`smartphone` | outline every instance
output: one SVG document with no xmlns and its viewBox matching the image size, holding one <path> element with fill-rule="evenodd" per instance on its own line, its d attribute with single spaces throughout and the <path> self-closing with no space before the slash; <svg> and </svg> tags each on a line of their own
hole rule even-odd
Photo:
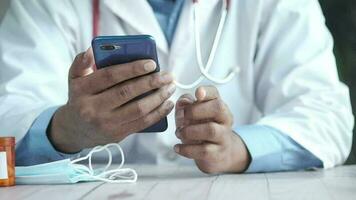
<svg viewBox="0 0 356 200">
<path fill-rule="evenodd" d="M 131 62 L 138 60 L 145 59 L 151 59 L 155 61 L 157 66 L 155 71 L 151 73 L 159 72 L 160 68 L 157 56 L 156 45 L 155 41 L 153 37 L 149 35 L 131 35 L 129 36 L 101 36 L 97 37 L 92 40 L 92 45 L 96 66 L 98 70 L 115 65 Z M 162 132 L 166 130 L 168 126 L 167 119 L 166 117 L 160 121 L 152 126 L 140 131 L 141 133 L 156 132 Z M 145 97 L 153 93 L 156 89 L 139 96 L 130 101 L 134 101 Z"/>
</svg>

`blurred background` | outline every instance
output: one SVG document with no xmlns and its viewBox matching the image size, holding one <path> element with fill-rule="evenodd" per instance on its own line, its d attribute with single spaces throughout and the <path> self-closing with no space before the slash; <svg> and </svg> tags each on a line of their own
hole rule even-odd
<svg viewBox="0 0 356 200">
<path fill-rule="evenodd" d="M 334 50 L 336 55 L 338 65 L 339 73 L 341 80 L 345 83 L 350 87 L 351 96 L 353 107 L 354 115 L 356 115 L 356 48 L 356 0 L 319 0 L 321 4 L 326 18 L 327 24 L 333 35 L 335 40 L 335 46 Z M 356 164 L 356 137 L 355 130 L 354 128 L 353 146 L 352 153 L 351 153 L 347 162 L 349 164 Z"/>
<path fill-rule="evenodd" d="M 323 9 L 326 18 L 327 24 L 333 35 L 335 40 L 335 49 L 334 49 L 337 60 L 339 70 L 339 74 L 342 81 L 347 84 L 350 88 L 352 103 L 353 105 L 354 115 L 356 115 L 356 45 L 356 0 L 319 0 Z M 354 130 L 353 144 L 353 148 L 348 160 L 346 164 L 356 164 L 356 135 Z M 9 0 L 0 0 L 0 22 L 8 6 Z"/>
</svg>

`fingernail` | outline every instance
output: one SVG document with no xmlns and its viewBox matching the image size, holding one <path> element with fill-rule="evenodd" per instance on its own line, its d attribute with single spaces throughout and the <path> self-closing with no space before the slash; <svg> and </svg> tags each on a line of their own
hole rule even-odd
<svg viewBox="0 0 356 200">
<path fill-rule="evenodd" d="M 181 136 L 181 128 L 180 128 L 176 130 L 176 134 L 177 138 L 179 138 L 180 140 Z"/>
<path fill-rule="evenodd" d="M 174 147 L 174 151 L 177 153 L 179 153 L 180 148 L 178 147 L 180 146 L 176 145 Z"/>
<path fill-rule="evenodd" d="M 198 100 L 202 100 L 206 97 L 206 93 L 205 89 L 200 89 L 199 92 L 198 96 L 196 97 L 200 99 Z"/>
<path fill-rule="evenodd" d="M 169 73 L 163 72 L 162 74 L 161 72 L 161 77 L 160 78 L 163 83 L 168 83 L 173 81 L 173 78 L 171 74 Z"/>
<path fill-rule="evenodd" d="M 170 93 L 168 94 L 173 94 L 174 93 L 176 89 L 176 85 L 172 83 L 168 86 L 167 91 Z"/>
<path fill-rule="evenodd" d="M 150 72 L 155 70 L 156 68 L 156 63 L 150 60 L 151 61 L 147 61 L 144 65 L 144 67 L 145 71 Z"/>
<path fill-rule="evenodd" d="M 206 92 L 204 88 L 201 93 L 203 98 L 207 97 L 206 96 Z"/>
</svg>

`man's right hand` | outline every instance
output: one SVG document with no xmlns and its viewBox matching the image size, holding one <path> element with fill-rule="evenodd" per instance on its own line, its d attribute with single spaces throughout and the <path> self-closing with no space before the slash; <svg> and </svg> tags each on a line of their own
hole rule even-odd
<svg viewBox="0 0 356 200">
<path fill-rule="evenodd" d="M 56 149 L 65 153 L 74 153 L 83 149 L 114 142 L 119 142 L 129 135 L 142 130 L 154 124 L 169 114 L 175 105 L 167 99 L 174 93 L 175 89 L 172 76 L 167 73 L 156 73 L 144 76 L 141 76 L 153 72 L 157 66 L 153 60 L 142 60 L 120 65 L 116 65 L 95 71 L 93 70 L 94 60 L 91 48 L 87 52 L 79 54 L 75 59 L 70 69 L 69 76 L 69 93 L 68 102 L 57 110 L 47 131 L 48 137 Z M 152 94 L 136 101 L 128 102 L 132 99 L 154 89 L 159 89 Z"/>
</svg>

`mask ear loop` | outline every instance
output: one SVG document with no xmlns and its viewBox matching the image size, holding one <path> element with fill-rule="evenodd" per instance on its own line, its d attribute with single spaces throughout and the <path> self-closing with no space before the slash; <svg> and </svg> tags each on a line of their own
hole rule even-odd
<svg viewBox="0 0 356 200">
<path fill-rule="evenodd" d="M 124 155 L 123 151 L 119 145 L 115 143 L 111 143 L 104 146 L 99 146 L 95 147 L 84 157 L 71 161 L 71 163 L 77 171 L 82 174 L 78 177 L 87 177 L 91 178 L 95 180 L 111 183 L 132 183 L 137 181 L 138 176 L 135 170 L 128 168 L 122 168 L 125 161 Z M 103 171 L 96 175 L 94 170 L 92 166 L 92 160 L 91 158 L 93 154 L 104 150 L 107 151 L 109 158 L 107 165 L 104 167 Z M 115 147 L 119 150 L 121 157 L 121 163 L 116 169 L 108 170 L 111 165 L 112 161 L 112 154 L 109 148 L 111 146 Z M 82 161 L 88 159 L 89 167 L 79 164 L 75 163 Z"/>
<path fill-rule="evenodd" d="M 108 153 L 108 157 L 109 157 L 107 165 L 104 167 L 103 171 L 105 171 L 111 166 L 112 160 L 112 154 L 108 147 L 112 145 L 110 144 L 103 146 L 97 146 L 96 149 L 93 150 L 89 153 L 91 153 L 88 160 L 89 161 L 88 165 L 89 163 L 89 168 L 92 173 L 93 176 L 94 174 L 94 170 L 92 166 L 92 155 L 95 153 L 100 152 L 104 150 Z"/>
<path fill-rule="evenodd" d="M 99 180 L 110 183 L 132 183 L 137 181 L 137 178 L 138 176 L 135 170 L 128 168 L 122 168 L 123 165 L 125 161 L 123 150 L 121 148 L 118 144 L 112 143 L 114 144 L 109 144 L 104 146 L 104 148 L 109 148 L 107 147 L 112 146 L 117 147 L 121 155 L 121 162 L 118 168 L 117 169 L 107 170 L 97 175 L 92 177 L 93 178 L 97 180 Z M 118 180 L 117 179 L 117 178 L 122 178 Z M 126 177 L 125 175 L 126 173 Z"/>
<path fill-rule="evenodd" d="M 92 156 L 93 154 L 104 150 L 108 153 L 109 159 L 107 164 L 103 169 L 103 171 L 106 171 L 111 165 L 112 159 L 112 155 L 109 149 L 104 146 L 96 146 L 85 156 L 81 158 L 76 159 L 72 161 L 71 162 L 72 165 L 81 170 L 82 170 L 83 173 L 87 173 L 91 175 L 94 175 L 94 171 L 92 165 Z M 85 166 L 86 165 L 77 164 L 77 163 L 88 159 L 88 163 L 89 167 Z"/>
<path fill-rule="evenodd" d="M 240 72 L 240 67 L 235 67 L 225 78 L 221 79 L 216 78 L 210 75 L 209 71 L 213 63 L 214 59 L 216 55 L 217 48 L 221 38 L 223 29 L 226 21 L 229 6 L 229 1 L 224 0 L 222 6 L 221 16 L 216 34 L 214 40 L 212 48 L 210 52 L 208 60 L 205 67 L 202 60 L 201 45 L 199 29 L 200 20 L 198 10 L 198 2 L 194 0 L 193 8 L 194 6 L 194 29 L 195 43 L 195 47 L 197 58 L 199 68 L 202 75 L 195 81 L 191 84 L 188 85 L 180 83 L 178 81 L 174 81 L 178 88 L 185 89 L 190 89 L 196 87 L 204 78 L 204 77 L 213 82 L 217 84 L 224 84 L 232 80 L 236 74 Z"/>
</svg>

